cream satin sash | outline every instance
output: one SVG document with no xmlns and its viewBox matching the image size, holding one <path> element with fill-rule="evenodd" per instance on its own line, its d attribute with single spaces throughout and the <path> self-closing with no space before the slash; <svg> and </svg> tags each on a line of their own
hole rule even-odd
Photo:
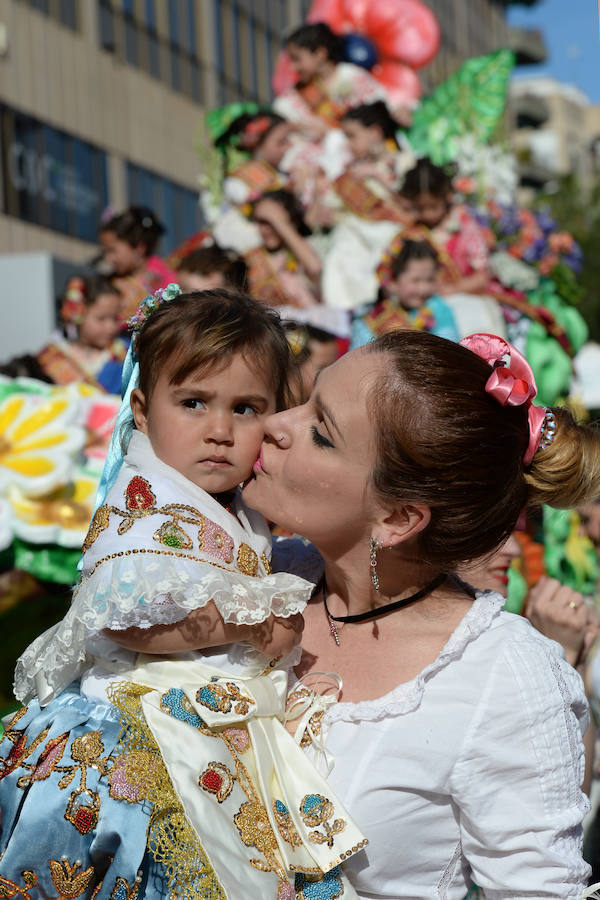
<svg viewBox="0 0 600 900">
<path fill-rule="evenodd" d="M 119 677 L 152 689 L 142 697 L 142 708 L 149 727 L 157 743 L 179 799 L 229 900 L 245 900 L 250 897 L 292 900 L 305 897 L 302 888 L 315 881 L 323 881 L 319 896 L 353 898 L 357 896 L 338 866 L 368 843 L 331 789 L 283 725 L 287 691 L 287 672 L 272 668 L 255 677 L 231 676 L 204 663 L 142 657 L 132 671 L 119 673 Z"/>
</svg>

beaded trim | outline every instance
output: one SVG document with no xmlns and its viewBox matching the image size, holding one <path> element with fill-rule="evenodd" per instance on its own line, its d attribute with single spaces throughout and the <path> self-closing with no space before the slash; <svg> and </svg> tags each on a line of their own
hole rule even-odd
<svg viewBox="0 0 600 900">
<path fill-rule="evenodd" d="M 545 414 L 540 431 L 540 441 L 537 449 L 545 449 L 553 442 L 556 432 L 557 426 L 555 414 L 549 409 L 548 409 Z"/>
</svg>

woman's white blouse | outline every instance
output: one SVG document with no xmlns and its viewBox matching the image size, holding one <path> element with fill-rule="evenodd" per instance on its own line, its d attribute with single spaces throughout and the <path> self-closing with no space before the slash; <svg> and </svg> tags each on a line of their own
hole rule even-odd
<svg viewBox="0 0 600 900">
<path fill-rule="evenodd" d="M 585 765 L 581 736 L 588 724 L 587 704 L 580 676 L 565 662 L 559 645 L 543 637 L 524 619 L 501 610 L 505 599 L 489 591 L 479 596 L 435 662 L 412 680 L 375 701 L 337 704 L 325 713 L 321 736 L 336 762 L 328 780 L 370 841 L 369 846 L 345 865 L 360 898 L 462 900 L 472 879 L 490 900 L 530 900 L 542 898 L 580 899 L 590 869 L 581 857 L 581 823 L 589 805 L 580 788 Z"/>
</svg>

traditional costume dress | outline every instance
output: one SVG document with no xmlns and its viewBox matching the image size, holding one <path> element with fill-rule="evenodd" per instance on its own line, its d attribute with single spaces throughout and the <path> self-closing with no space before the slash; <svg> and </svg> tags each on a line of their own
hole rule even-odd
<svg viewBox="0 0 600 900">
<path fill-rule="evenodd" d="M 479 272 L 489 271 L 489 248 L 482 230 L 473 217 L 462 204 L 454 204 L 442 222 L 431 230 L 431 239 L 440 252 L 440 259 L 442 267 L 441 278 L 447 282 L 449 287 L 460 278 Z M 452 310 L 458 327 L 460 338 L 475 332 L 486 332 L 502 336 L 506 334 L 506 324 L 502 310 L 497 300 L 493 299 L 491 292 L 483 291 L 481 295 L 462 293 L 447 293 L 444 298 Z"/>
<path fill-rule="evenodd" d="M 248 896 L 290 900 L 305 886 L 319 880 L 352 899 L 355 895 L 338 866 L 367 842 L 283 725 L 289 666 L 296 658 L 273 661 L 242 645 L 168 657 L 137 657 L 105 636 L 102 630 L 175 623 L 212 600 L 226 622 L 258 624 L 272 614 L 286 617 L 302 610 L 312 590 L 311 582 L 286 572 L 270 573 L 270 534 L 261 516 L 247 509 L 237 494 L 230 510 L 156 457 L 146 436 L 134 431 L 118 478 L 94 516 L 84 546 L 82 578 L 65 619 L 32 643 L 17 663 L 14 694 L 27 704 L 7 726 L 0 759 L 0 888 L 30 898 L 57 896 L 75 898 L 91 892 L 101 900 L 168 896 L 240 900 Z"/>
<path fill-rule="evenodd" d="M 256 299 L 271 306 L 292 306 L 300 308 L 309 308 L 319 304 L 319 298 L 312 284 L 297 261 L 286 248 L 282 248 L 271 253 L 261 246 L 248 251 L 243 255 L 248 268 L 248 285 L 250 294 Z"/>
<path fill-rule="evenodd" d="M 290 121 L 308 125 L 325 122 L 335 128 L 346 111 L 360 105 L 388 99 L 386 89 L 364 69 L 351 63 L 341 62 L 336 65 L 331 77 L 326 80 L 315 78 L 305 85 L 301 85 L 288 89 L 274 99 L 272 106 L 274 111 Z"/>
<path fill-rule="evenodd" d="M 97 351 L 89 357 L 84 357 L 75 350 L 73 343 L 57 330 L 51 337 L 50 341 L 38 352 L 37 359 L 44 373 L 57 385 L 66 385 L 78 382 L 85 382 L 112 394 L 120 393 L 122 370 L 127 348 L 124 341 L 116 340 L 111 347 L 101 351 Z"/>
<path fill-rule="evenodd" d="M 393 331 L 404 329 L 426 331 L 458 343 L 459 337 L 452 311 L 440 296 L 432 295 L 420 309 L 405 310 L 391 299 L 387 298 L 377 302 L 366 308 L 356 310 L 353 316 L 351 350 L 374 340 L 378 337 Z"/>
</svg>

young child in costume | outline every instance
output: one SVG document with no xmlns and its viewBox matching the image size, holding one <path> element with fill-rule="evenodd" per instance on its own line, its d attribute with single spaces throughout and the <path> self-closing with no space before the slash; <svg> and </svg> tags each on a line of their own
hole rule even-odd
<svg viewBox="0 0 600 900">
<path fill-rule="evenodd" d="M 226 288 L 243 291 L 247 288 L 247 267 L 243 259 L 232 251 L 223 249 L 216 244 L 211 244 L 195 250 L 183 257 L 178 267 L 178 281 L 184 292 L 211 290 L 219 288 Z"/>
<path fill-rule="evenodd" d="M 487 332 L 502 335 L 506 332 L 505 321 L 499 303 L 492 298 L 492 280 L 489 268 L 489 248 L 483 231 L 467 209 L 453 200 L 452 179 L 450 174 L 427 158 L 423 158 L 406 174 L 401 190 L 402 198 L 413 204 L 416 224 L 427 228 L 438 254 L 440 266 L 437 293 L 443 295 L 454 312 L 460 336 L 475 332 Z"/>
<path fill-rule="evenodd" d="M 253 114 L 243 114 L 235 119 L 223 134 L 219 136 L 215 143 L 216 147 L 227 152 L 228 148 L 247 153 L 250 157 L 227 170 L 223 185 L 224 200 L 236 207 L 253 201 L 263 192 L 284 187 L 288 180 L 287 174 L 279 168 L 290 147 L 291 124 L 271 110 Z"/>
<path fill-rule="evenodd" d="M 108 900 L 113 885 L 141 883 L 142 897 L 192 896 L 200 884 L 208 897 L 295 897 L 294 879 L 300 887 L 315 876 L 343 885 L 338 863 L 364 846 L 365 840 L 283 724 L 289 669 L 300 656 L 294 649 L 301 635 L 301 613 L 314 585 L 295 574 L 270 572 L 270 534 L 264 519 L 244 506 L 237 486 L 249 476 L 262 444 L 264 418 L 287 403 L 294 369 L 288 343 L 276 315 L 251 299 L 225 290 L 182 295 L 176 284 L 146 300 L 136 318 L 128 396 L 135 429 L 128 431 L 125 405 L 119 431 L 126 457 L 106 471 L 108 492 L 94 515 L 84 546 L 82 578 L 66 618 L 29 647 L 17 664 L 15 692 L 22 700 L 36 693 L 48 707 L 40 712 L 36 702 L 19 714 L 19 728 L 52 721 L 52 736 L 40 728 L 36 749 L 44 763 L 30 780 L 36 796 L 44 795 L 44 851 L 31 842 L 32 803 L 24 807 L 30 819 L 7 799 L 3 806 L 3 878 L 18 878 L 24 866 L 42 876 L 43 853 L 62 855 L 72 873 L 81 867 L 107 886 L 97 897 Z M 82 787 L 73 789 L 64 816 L 59 814 L 71 781 L 57 778 L 72 769 L 83 772 Z M 314 842 L 314 828 L 334 816 L 327 842 Z M 82 674 L 81 693 L 65 686 Z M 0 802 L 10 788 L 0 779 Z M 335 827 L 341 813 L 345 828 Z M 13 791 L 26 786 L 22 777 Z M 8 728 L 7 742 L 17 733 Z"/>
<path fill-rule="evenodd" d="M 278 190 L 265 193 L 254 203 L 252 216 L 259 229 L 263 245 L 247 252 L 244 256 L 248 268 L 249 292 L 260 301 L 272 306 L 283 306 L 310 307 L 319 303 L 320 293 L 319 283 L 322 265 L 318 254 L 306 238 L 311 233 L 304 220 L 300 203 L 290 191 Z"/>
<path fill-rule="evenodd" d="M 376 272 L 381 285 L 379 300 L 368 308 L 356 311 L 352 325 L 352 348 L 361 346 L 388 332 L 400 329 L 424 330 L 453 341 L 458 341 L 458 333 L 452 312 L 442 298 L 436 294 L 438 261 L 436 252 L 429 241 L 415 233 L 413 238 L 398 237 Z"/>
<path fill-rule="evenodd" d="M 165 230 L 151 209 L 141 206 L 132 206 L 100 222 L 99 239 L 102 247 L 104 264 L 110 272 L 111 277 L 122 296 L 121 321 L 123 326 L 135 312 L 145 296 L 176 281 L 176 274 L 155 253 L 159 240 Z"/>
<path fill-rule="evenodd" d="M 61 305 L 61 317 L 62 329 L 54 334 L 49 342 L 37 355 L 38 362 L 45 374 L 53 383 L 63 385 L 81 381 L 98 386 L 110 393 L 120 393 L 122 367 L 126 352 L 126 345 L 117 339 L 120 328 L 120 293 L 113 283 L 104 276 L 76 276 L 68 282 Z"/>
<path fill-rule="evenodd" d="M 302 25 L 287 38 L 285 47 L 298 79 L 296 86 L 276 97 L 273 103 L 274 110 L 286 119 L 301 124 L 304 132 L 309 139 L 322 139 L 329 129 L 337 127 L 345 112 L 350 108 L 381 99 L 385 100 L 387 96 L 384 88 L 364 69 L 351 63 L 342 62 L 342 40 L 323 22 Z"/>
</svg>

